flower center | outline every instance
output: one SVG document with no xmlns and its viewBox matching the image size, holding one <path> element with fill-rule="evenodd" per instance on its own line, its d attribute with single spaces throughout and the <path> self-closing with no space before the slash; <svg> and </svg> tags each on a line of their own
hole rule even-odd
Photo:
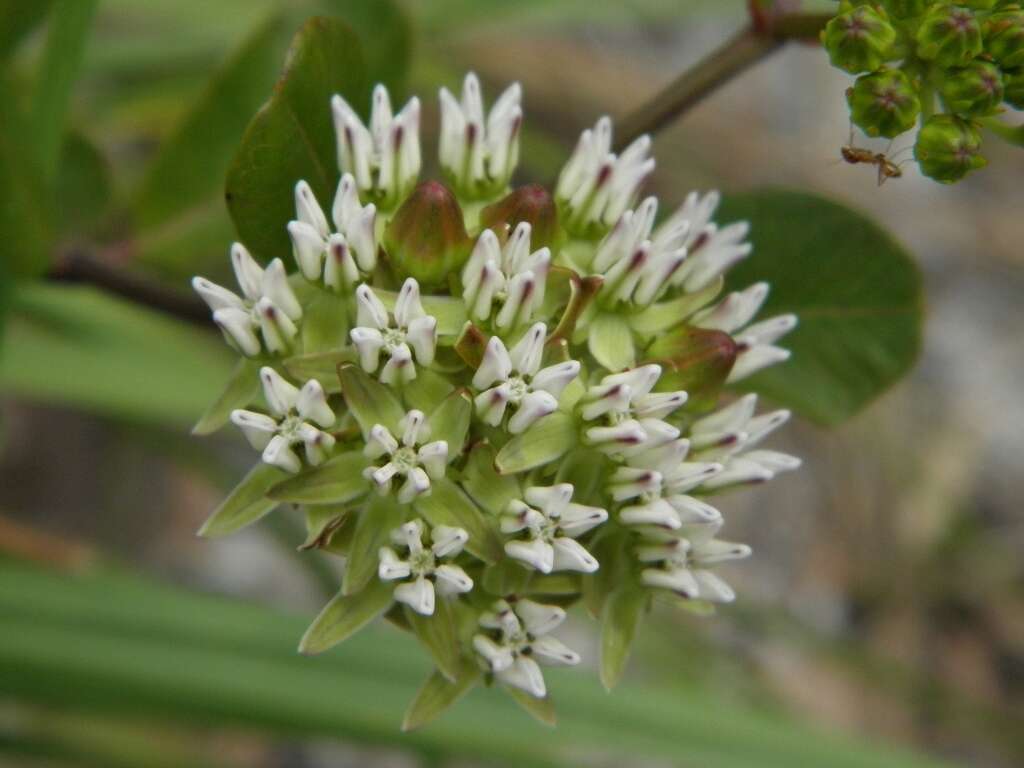
<svg viewBox="0 0 1024 768">
<path fill-rule="evenodd" d="M 408 560 L 411 570 L 416 576 L 432 574 L 435 569 L 435 558 L 431 549 L 424 549 L 418 552 L 411 553 Z"/>
<path fill-rule="evenodd" d="M 415 449 L 407 446 L 403 446 L 396 451 L 391 458 L 391 462 L 395 465 L 400 473 L 407 474 L 418 465 L 418 458 Z"/>
<path fill-rule="evenodd" d="M 401 329 L 393 328 L 387 328 L 382 333 L 384 344 L 384 348 L 386 352 L 391 353 L 405 342 L 405 333 Z"/>
<path fill-rule="evenodd" d="M 511 402 L 518 403 L 522 400 L 529 391 L 529 385 L 522 376 L 511 376 L 507 381 L 509 388 Z"/>
<path fill-rule="evenodd" d="M 280 423 L 278 427 L 278 434 L 290 442 L 297 442 L 299 439 L 299 430 L 303 423 L 302 419 L 296 415 L 288 415 Z"/>
</svg>

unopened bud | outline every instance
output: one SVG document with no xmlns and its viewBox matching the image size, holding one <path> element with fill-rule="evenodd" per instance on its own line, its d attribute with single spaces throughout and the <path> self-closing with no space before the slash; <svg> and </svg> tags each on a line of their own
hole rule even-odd
<svg viewBox="0 0 1024 768">
<path fill-rule="evenodd" d="M 947 4 L 940 4 L 931 8 L 924 17 L 916 34 L 917 53 L 920 58 L 933 61 L 943 66 L 963 66 L 982 52 L 981 27 L 972 11 L 962 6 Z"/>
<path fill-rule="evenodd" d="M 1018 8 L 999 12 L 991 15 L 984 24 L 984 40 L 986 53 L 1005 70 L 1024 66 L 1024 11 Z"/>
<path fill-rule="evenodd" d="M 893 55 L 897 34 L 882 10 L 866 6 L 857 6 L 844 11 L 829 21 L 821 35 L 822 42 L 829 54 L 832 64 L 854 74 L 876 70 Z"/>
<path fill-rule="evenodd" d="M 883 4 L 891 18 L 904 19 L 917 17 L 922 15 L 925 11 L 928 5 L 928 0 L 883 0 Z"/>
<path fill-rule="evenodd" d="M 941 94 L 946 107 L 952 112 L 963 115 L 976 116 L 984 116 L 994 113 L 1003 99 L 1003 84 L 999 69 L 991 63 L 976 59 L 965 67 L 948 71 L 941 85 Z"/>
<path fill-rule="evenodd" d="M 455 197 L 447 187 L 435 180 L 420 183 L 397 211 L 387 227 L 384 238 L 385 248 L 391 261 L 402 277 L 411 276 L 423 285 L 437 285 L 443 282 L 449 274 L 460 268 L 468 256 L 469 242 L 461 209 Z"/>
<path fill-rule="evenodd" d="M 534 250 L 552 246 L 558 227 L 557 208 L 551 195 L 545 188 L 539 185 L 528 185 L 516 189 L 497 202 L 483 209 L 480 215 L 481 228 L 492 229 L 503 241 L 521 221 L 531 224 L 531 246 Z"/>
<path fill-rule="evenodd" d="M 663 372 L 657 384 L 660 390 L 685 390 L 689 396 L 688 400 L 690 409 L 700 411 L 714 406 L 718 394 L 731 372 L 739 350 L 738 345 L 728 333 L 718 330 L 682 326 L 657 339 L 647 351 L 647 357 L 662 362 Z"/>
<path fill-rule="evenodd" d="M 869 136 L 892 138 L 912 128 L 920 111 L 920 101 L 912 84 L 902 71 L 883 69 L 877 72 L 859 77 L 852 88 L 848 89 L 847 96 L 853 122 Z"/>
<path fill-rule="evenodd" d="M 987 161 L 980 154 L 981 139 L 978 131 L 970 122 L 954 116 L 942 114 L 931 117 L 920 130 L 914 150 L 915 157 L 925 175 L 937 181 L 951 183 L 963 178 L 968 172 L 985 166 Z"/>
</svg>

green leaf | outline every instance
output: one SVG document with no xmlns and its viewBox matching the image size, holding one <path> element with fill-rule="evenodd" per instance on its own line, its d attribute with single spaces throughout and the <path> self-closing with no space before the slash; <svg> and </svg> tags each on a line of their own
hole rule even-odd
<svg viewBox="0 0 1024 768">
<path fill-rule="evenodd" d="M 97 0 L 55 0 L 50 18 L 40 70 L 35 84 L 31 120 L 33 143 L 44 179 L 52 180 L 56 173 L 72 89 L 81 63 Z"/>
<path fill-rule="evenodd" d="M 617 372 L 635 365 L 635 350 L 632 331 L 625 317 L 611 312 L 598 312 L 593 318 L 587 328 L 587 342 L 590 353 L 600 364 L 610 371 Z"/>
<path fill-rule="evenodd" d="M 430 654 L 439 671 L 449 680 L 453 682 L 458 680 L 460 668 L 460 650 L 451 606 L 448 599 L 438 596 L 436 601 L 434 615 L 424 617 L 405 605 L 405 617 L 417 637 Z"/>
<path fill-rule="evenodd" d="M 501 448 L 495 460 L 496 469 L 502 474 L 516 474 L 551 462 L 559 458 L 576 445 L 578 439 L 576 422 L 569 414 L 557 412 L 541 419 L 521 434 L 513 438 Z"/>
<path fill-rule="evenodd" d="M 7 393 L 43 402 L 54 402 L 140 423 L 187 426 L 215 399 L 229 377 L 236 358 L 217 336 L 88 287 L 22 283 L 15 291 L 0 361 L 0 385 Z"/>
<path fill-rule="evenodd" d="M 359 592 L 376 579 L 379 559 L 378 555 L 379 547 L 389 544 L 391 531 L 403 524 L 404 510 L 392 497 L 374 494 L 369 503 L 365 505 L 359 514 L 354 530 L 343 582 L 343 594 L 350 595 Z"/>
<path fill-rule="evenodd" d="M 0 0 L 0 61 L 5 60 L 14 50 L 20 42 L 42 22 L 52 6 L 52 0 L 34 0 L 30 3 L 23 0 Z"/>
<path fill-rule="evenodd" d="M 905 250 L 871 220 L 840 205 L 809 194 L 770 190 L 727 198 L 719 215 L 721 220 L 750 219 L 754 254 L 729 273 L 728 288 L 735 291 L 763 279 L 773 286 L 760 317 L 790 312 L 798 314 L 799 326 L 779 343 L 792 351 L 791 359 L 742 381 L 742 389 L 752 389 L 824 425 L 835 425 L 854 415 L 909 371 L 921 346 L 923 297 L 920 272 Z"/>
<path fill-rule="evenodd" d="M 403 401 L 407 407 L 417 409 L 429 414 L 433 411 L 453 392 L 454 388 L 450 381 L 440 373 L 421 366 L 416 370 L 416 378 L 409 384 L 403 387 L 402 392 Z"/>
<path fill-rule="evenodd" d="M 466 530 L 469 536 L 466 546 L 467 550 L 486 562 L 492 563 L 504 556 L 501 541 L 495 529 L 474 503 L 457 485 L 447 478 L 436 480 L 432 480 L 430 493 L 419 497 L 414 502 L 415 510 L 429 521 L 432 526 L 445 525 L 460 527 Z"/>
<path fill-rule="evenodd" d="M 203 524 L 196 535 L 209 538 L 218 537 L 233 533 L 259 520 L 279 505 L 278 501 L 267 497 L 268 490 L 288 475 L 279 468 L 261 462 L 254 467 L 231 492 Z"/>
<path fill-rule="evenodd" d="M 330 549 L 334 535 L 351 521 L 350 510 L 343 504 L 327 505 L 309 506 L 305 508 L 307 538 L 298 548 L 299 550 L 320 549 Z"/>
<path fill-rule="evenodd" d="M 217 431 L 227 423 L 233 410 L 246 407 L 256 401 L 260 394 L 259 362 L 248 358 L 240 358 L 223 391 L 203 414 L 193 428 L 192 433 L 196 435 L 207 435 Z"/>
<path fill-rule="evenodd" d="M 522 593 L 526 590 L 534 573 L 516 560 L 506 557 L 484 569 L 481 581 L 484 588 L 489 594 L 503 596 Z"/>
<path fill-rule="evenodd" d="M 430 433 L 430 440 L 445 440 L 448 445 L 448 459 L 450 463 L 461 455 L 466 438 L 469 429 L 473 406 L 469 393 L 463 388 L 452 393 L 442 401 L 429 417 Z"/>
<path fill-rule="evenodd" d="M 454 681 L 450 680 L 438 670 L 433 671 L 417 694 L 406 712 L 402 726 L 403 731 L 411 731 L 424 726 L 438 717 L 470 691 L 479 679 L 481 674 L 479 666 L 471 660 L 462 660 L 459 665 Z"/>
<path fill-rule="evenodd" d="M 320 382 L 326 393 L 333 394 L 341 391 L 338 375 L 338 368 L 339 364 L 352 362 L 354 358 L 350 348 L 341 350 L 292 356 L 281 361 L 286 372 L 295 380 L 303 382 L 314 379 Z"/>
<path fill-rule="evenodd" d="M 399 423 L 404 415 L 404 411 L 390 388 L 373 379 L 356 365 L 344 364 L 337 369 L 344 398 L 365 436 L 375 424 L 382 424 L 393 432 L 397 431 Z"/>
<path fill-rule="evenodd" d="M 309 354 L 331 351 L 337 353 L 340 349 L 349 346 L 349 336 L 348 308 L 345 300 L 337 295 L 326 291 L 316 291 L 303 305 L 303 314 L 301 328 L 303 352 Z"/>
<path fill-rule="evenodd" d="M 64 138 L 56 183 L 55 219 L 61 234 L 89 234 L 95 231 L 110 204 L 113 192 L 109 163 L 98 148 L 82 134 L 73 131 Z"/>
<path fill-rule="evenodd" d="M 551 695 L 538 699 L 530 694 L 516 688 L 506 687 L 505 689 L 509 696 L 527 713 L 541 724 L 552 728 L 557 725 L 557 717 Z"/>
<path fill-rule="evenodd" d="M 510 502 L 521 497 L 522 493 L 518 482 L 514 477 L 507 475 L 499 475 L 494 465 L 496 455 L 493 447 L 486 443 L 478 443 L 471 451 L 462 478 L 462 486 L 479 505 L 490 514 L 496 516 L 502 513 Z"/>
<path fill-rule="evenodd" d="M 299 644 L 299 652 L 305 655 L 319 654 L 347 639 L 386 611 L 392 604 L 393 584 L 375 580 L 358 593 L 350 594 L 340 593 L 327 604 L 306 631 Z"/>
<path fill-rule="evenodd" d="M 393 100 L 397 100 L 409 68 L 413 46 L 413 31 L 402 6 L 393 0 L 319 0 L 312 5 L 322 10 L 323 15 L 333 15 L 342 19 L 354 29 L 363 45 L 367 68 L 375 83 L 381 82 L 388 86 Z M 365 105 L 352 105 L 357 108 Z"/>
<path fill-rule="evenodd" d="M 636 631 L 638 622 L 647 601 L 647 593 L 642 589 L 626 584 L 612 592 L 604 606 L 601 634 L 600 676 L 603 685 L 609 691 L 617 685 L 625 668 Z"/>
<path fill-rule="evenodd" d="M 420 297 L 425 313 L 435 317 L 437 321 L 437 331 L 439 336 L 456 336 L 460 335 L 468 319 L 466 312 L 465 302 L 460 298 L 454 297 L 425 294 Z M 394 291 L 375 289 L 376 294 L 387 308 L 392 312 L 397 301 L 398 293 Z"/>
<path fill-rule="evenodd" d="M 674 299 L 653 304 L 641 311 L 629 317 L 629 324 L 634 331 L 642 336 L 653 336 L 678 325 L 697 310 L 702 308 L 714 300 L 722 290 L 724 279 L 721 276 L 699 291 L 684 294 Z"/>
<path fill-rule="evenodd" d="M 322 464 L 287 478 L 270 489 L 268 496 L 280 502 L 315 505 L 320 504 L 341 504 L 353 501 L 369 491 L 370 486 L 362 472 L 369 462 L 360 451 L 352 451 L 333 457 Z"/>
<path fill-rule="evenodd" d="M 225 195 L 230 213 L 241 239 L 258 256 L 268 258 L 291 251 L 285 224 L 294 217 L 293 187 L 298 180 L 305 179 L 323 205 L 332 200 L 339 177 L 336 160 L 336 145 L 330 106 L 330 97 L 338 92 L 357 108 L 368 102 L 369 92 L 360 44 L 350 28 L 338 20 L 317 17 L 309 20 L 294 38 L 289 53 L 286 68 L 270 99 L 253 118 L 228 169 Z"/>
</svg>

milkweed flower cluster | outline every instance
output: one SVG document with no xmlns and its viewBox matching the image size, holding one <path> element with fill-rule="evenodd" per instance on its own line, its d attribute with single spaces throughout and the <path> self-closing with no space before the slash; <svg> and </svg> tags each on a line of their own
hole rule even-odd
<svg viewBox="0 0 1024 768">
<path fill-rule="evenodd" d="M 789 357 L 779 340 L 797 324 L 793 315 L 761 316 L 770 289 L 764 282 L 724 294 L 725 270 L 751 253 L 746 223 L 717 224 L 718 193 L 692 194 L 657 224 L 658 200 L 640 193 L 655 164 L 646 136 L 615 155 L 608 117 L 584 132 L 551 194 L 538 186 L 509 188 L 519 152 L 521 88 L 511 85 L 487 112 L 479 81 L 469 74 L 459 99 L 442 89 L 439 161 L 447 183 L 420 181 L 419 102 L 413 98 L 395 115 L 385 88 L 375 89 L 368 125 L 340 95 L 329 105 L 337 132 L 338 184 L 332 191 L 295 179 L 295 218 L 286 224 L 296 270 L 287 275 L 283 254 L 272 254 L 265 269 L 238 243 L 230 252 L 241 295 L 199 277 L 193 282 L 231 346 L 243 356 L 235 378 L 203 423 L 236 424 L 262 458 L 203 529 L 223 534 L 257 519 L 278 504 L 306 517 L 309 547 L 344 558 L 341 590 L 314 622 L 299 646 L 305 653 L 324 651 L 380 615 L 418 638 L 438 667 L 406 717 L 410 727 L 424 722 L 478 682 L 501 685 L 526 707 L 547 696 L 544 665 L 576 665 L 581 657 L 552 635 L 576 601 L 626 639 L 655 596 L 685 604 L 728 603 L 736 597 L 720 565 L 750 555 L 749 547 L 717 537 L 725 522 L 712 497 L 724 489 L 766 482 L 800 462 L 763 444 L 790 416 L 786 410 L 759 412 L 756 394 L 742 394 L 743 379 Z M 628 641 L 600 658 L 601 678 L 611 688 L 625 664 Z M 320 205 L 334 194 L 329 217 Z"/>
</svg>

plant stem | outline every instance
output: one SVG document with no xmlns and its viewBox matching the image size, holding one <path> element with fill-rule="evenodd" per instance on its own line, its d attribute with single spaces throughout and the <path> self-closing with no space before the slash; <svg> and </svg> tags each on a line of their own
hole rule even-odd
<svg viewBox="0 0 1024 768">
<path fill-rule="evenodd" d="M 751 66 L 792 40 L 816 41 L 819 33 L 831 17 L 831 14 L 791 14 L 777 19 L 769 30 L 759 31 L 753 26 L 749 26 L 735 35 L 692 68 L 684 72 L 650 100 L 621 121 L 615 148 L 620 151 L 640 135 L 658 131 L 694 106 L 706 96 Z"/>
</svg>

